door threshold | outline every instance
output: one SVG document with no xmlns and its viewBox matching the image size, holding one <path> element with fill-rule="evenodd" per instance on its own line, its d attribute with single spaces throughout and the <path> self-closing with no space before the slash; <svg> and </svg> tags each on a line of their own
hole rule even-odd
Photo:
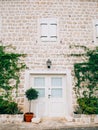
<svg viewBox="0 0 98 130">
<path fill-rule="evenodd" d="M 42 120 L 43 121 L 51 120 L 56 121 L 66 121 L 68 120 L 64 117 L 43 117 L 41 118 Z"/>
</svg>

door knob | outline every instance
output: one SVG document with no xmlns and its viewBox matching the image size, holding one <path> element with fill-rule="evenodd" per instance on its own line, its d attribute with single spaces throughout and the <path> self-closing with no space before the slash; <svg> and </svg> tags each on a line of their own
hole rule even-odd
<svg viewBox="0 0 98 130">
<path fill-rule="evenodd" d="M 49 99 L 51 95 L 49 93 L 48 97 Z"/>
</svg>

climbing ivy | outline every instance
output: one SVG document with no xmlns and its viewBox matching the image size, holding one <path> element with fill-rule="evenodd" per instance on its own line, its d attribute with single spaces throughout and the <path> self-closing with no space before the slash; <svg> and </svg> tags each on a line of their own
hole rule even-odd
<svg viewBox="0 0 98 130">
<path fill-rule="evenodd" d="M 24 54 L 20 54 L 11 52 L 7 52 L 6 50 L 7 46 L 0 46 L 0 96 L 1 94 L 0 98 L 2 98 L 8 100 L 12 100 L 12 93 L 13 89 L 16 89 L 16 91 L 20 82 L 20 71 L 25 68 L 26 68 L 26 67 L 25 63 L 21 62 L 21 57 L 22 57 L 26 56 Z"/>
<path fill-rule="evenodd" d="M 76 76 L 75 83 L 75 91 L 77 98 L 77 102 L 79 106 L 76 109 L 75 113 L 92 114 L 98 114 L 98 47 L 97 47 L 93 50 L 87 49 L 86 54 L 85 52 L 85 56 L 86 56 L 88 60 L 85 62 L 79 63 L 75 63 L 74 66 L 75 78 Z"/>
</svg>

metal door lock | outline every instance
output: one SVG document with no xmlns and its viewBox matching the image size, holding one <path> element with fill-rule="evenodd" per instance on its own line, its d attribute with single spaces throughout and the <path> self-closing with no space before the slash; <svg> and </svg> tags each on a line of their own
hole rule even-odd
<svg viewBox="0 0 98 130">
<path fill-rule="evenodd" d="M 51 95 L 49 93 L 48 97 L 49 99 Z"/>
</svg>

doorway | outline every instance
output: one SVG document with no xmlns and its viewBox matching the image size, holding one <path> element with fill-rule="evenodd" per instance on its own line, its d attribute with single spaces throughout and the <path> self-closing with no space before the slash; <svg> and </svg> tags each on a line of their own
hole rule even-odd
<svg viewBox="0 0 98 130">
<path fill-rule="evenodd" d="M 36 116 L 49 117 L 63 117 L 65 115 L 66 107 L 66 76 L 64 75 L 31 75 L 30 78 L 30 85 L 31 87 L 36 89 L 39 92 L 39 96 L 37 100 L 36 101 L 32 101 L 32 110 L 38 115 Z"/>
</svg>

